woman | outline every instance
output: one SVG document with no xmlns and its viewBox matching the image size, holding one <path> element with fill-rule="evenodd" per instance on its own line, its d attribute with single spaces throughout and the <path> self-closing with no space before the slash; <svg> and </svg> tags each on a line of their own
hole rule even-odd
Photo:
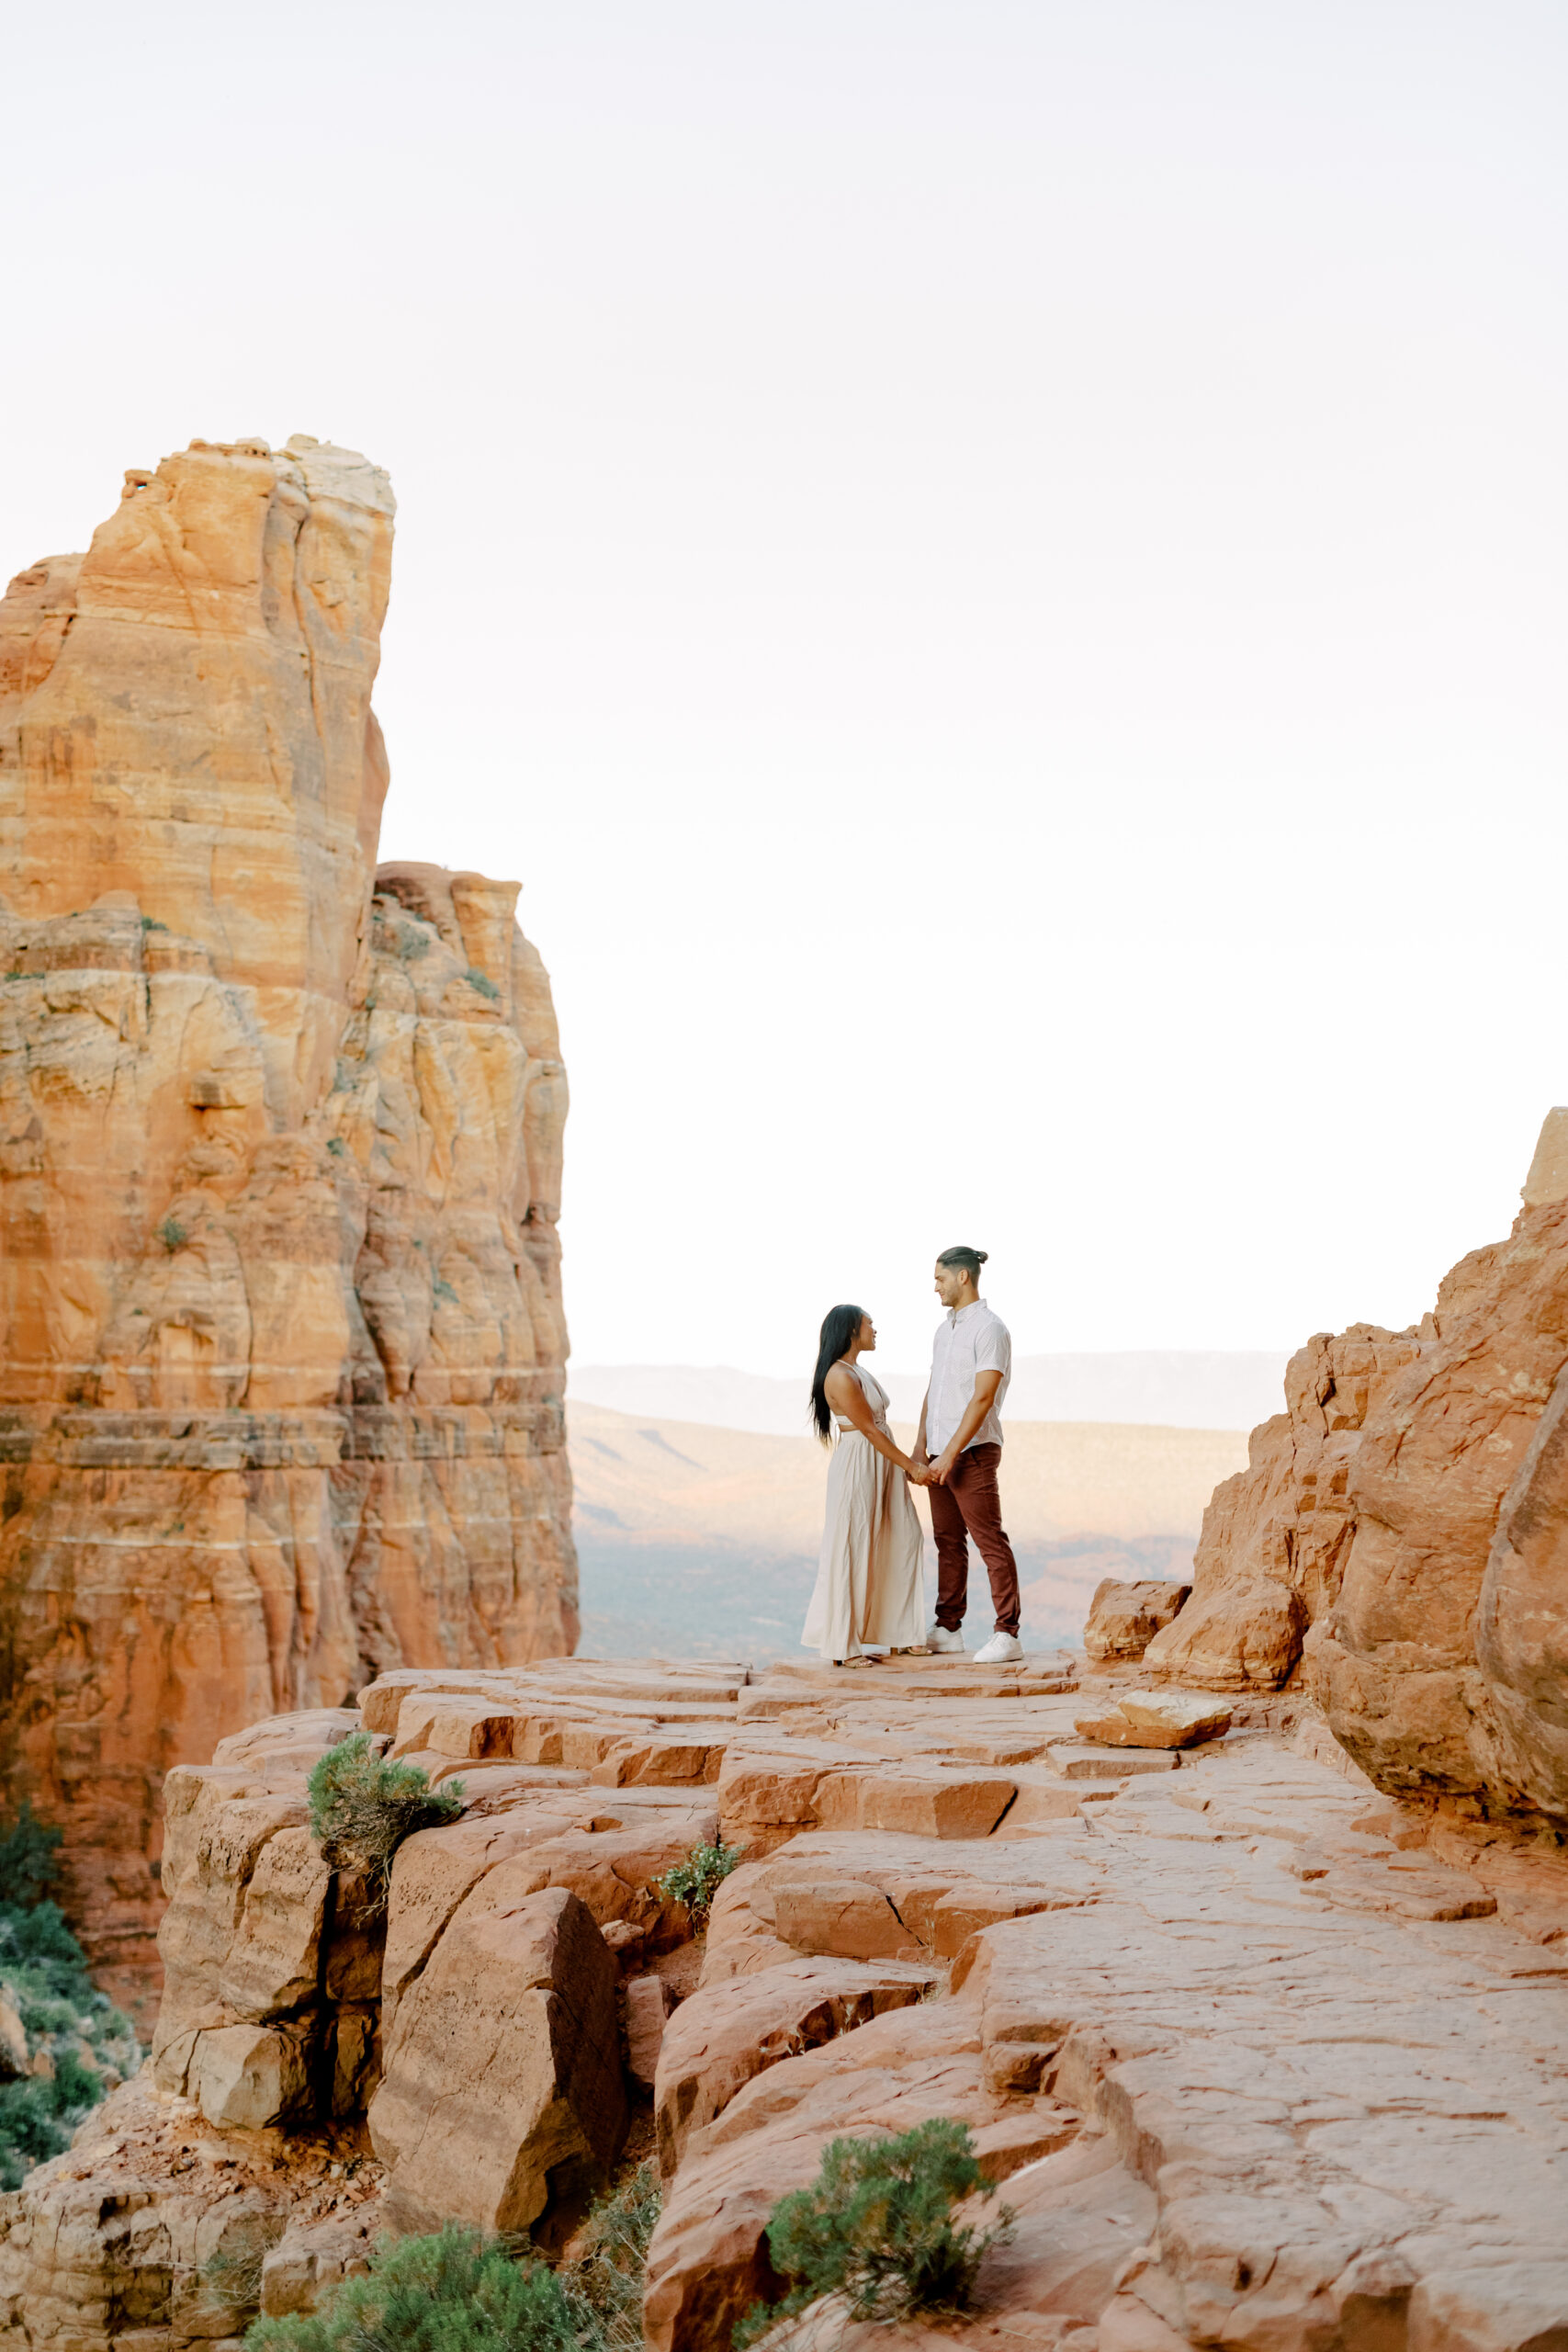
<svg viewBox="0 0 1568 2352">
<path fill-rule="evenodd" d="M 923 1535 L 906 1479 L 924 1476 L 889 1437 L 886 1421 L 887 1396 L 857 1359 L 876 1347 L 875 1327 L 858 1306 L 840 1304 L 823 1321 L 810 1405 L 811 1419 L 824 1445 L 836 1426 L 839 1437 L 829 1468 L 826 1521 L 816 1585 L 801 1641 L 838 1665 L 864 1667 L 875 1662 L 863 1655 L 863 1643 L 896 1650 L 923 1650 Z"/>
</svg>

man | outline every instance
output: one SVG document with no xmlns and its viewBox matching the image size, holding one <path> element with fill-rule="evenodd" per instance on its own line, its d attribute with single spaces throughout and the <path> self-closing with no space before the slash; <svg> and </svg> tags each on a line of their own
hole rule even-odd
<svg viewBox="0 0 1568 2352">
<path fill-rule="evenodd" d="M 998 1413 L 1010 1378 L 1010 1334 L 976 1291 L 979 1271 L 989 1253 L 957 1246 L 943 1251 L 935 1261 L 935 1288 L 947 1314 L 935 1337 L 931 1381 L 921 1410 L 913 1459 L 930 1466 L 925 1477 L 938 1555 L 938 1600 L 928 1645 L 937 1652 L 962 1654 L 968 1567 L 966 1538 L 971 1535 L 987 1568 L 995 1612 L 995 1634 L 976 1653 L 975 1663 L 992 1664 L 1021 1660 L 1025 1656 L 1018 1635 L 1021 1609 L 1016 1561 L 1001 1522 L 998 1480 L 1002 1434 Z"/>
</svg>

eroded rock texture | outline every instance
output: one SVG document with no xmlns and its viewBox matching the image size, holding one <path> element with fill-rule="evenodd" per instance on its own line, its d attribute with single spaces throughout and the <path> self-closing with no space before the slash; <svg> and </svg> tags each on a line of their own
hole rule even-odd
<svg viewBox="0 0 1568 2352">
<path fill-rule="evenodd" d="M 1223 1690 L 1275 1689 L 1286 1682 L 1299 1664 L 1305 1628 L 1338 1594 L 1354 1521 L 1349 1473 L 1369 1416 L 1397 1373 L 1416 1356 L 1419 1336 L 1360 1324 L 1337 1336 L 1317 1335 L 1293 1356 L 1286 1370 L 1286 1409 L 1251 1432 L 1248 1468 L 1219 1485 L 1206 1511 L 1193 1565 L 1191 1595 L 1174 1620 L 1152 1635 L 1143 1655 L 1146 1671 Z"/>
<path fill-rule="evenodd" d="M 1429 1339 L 1365 1430 L 1351 1484 L 1357 1521 L 1340 1594 L 1311 1638 L 1311 1675 L 1337 1736 L 1378 1785 L 1394 1792 L 1469 1799 L 1489 1815 L 1529 1815 L 1568 1825 L 1568 1198 L 1524 1208 L 1507 1241 L 1472 1253 L 1444 1280 Z"/>
<path fill-rule="evenodd" d="M 1287 1412 L 1252 1432 L 1249 1470 L 1215 1489 L 1195 1559 L 1193 1597 L 1145 1650 L 1144 1670 L 1220 1690 L 1281 1687 L 1303 1662 L 1337 1739 L 1382 1790 L 1498 1819 L 1535 1823 L 1553 1837 L 1568 1823 L 1568 1114 L 1558 1109 L 1548 1117 L 1511 1235 L 1464 1258 L 1443 1281 L 1435 1308 L 1417 1329 L 1395 1335 L 1366 1325 L 1309 1341 L 1287 1369 Z"/>
<path fill-rule="evenodd" d="M 628 2109 L 658 2130 L 664 2210 L 648 2257 L 644 2321 L 653 2352 L 722 2352 L 752 2299 L 781 2294 L 765 2232 L 780 2197 L 815 2177 L 828 2143 L 946 2118 L 969 2125 L 982 2166 L 1017 2212 L 1016 2234 L 985 2256 L 968 2312 L 874 2335 L 818 2305 L 785 2352 L 1550 2352 L 1568 2335 L 1568 1865 L 1562 1852 L 1377 1797 L 1300 1699 L 1235 1702 L 1231 1730 L 1189 1751 L 1100 1750 L 1098 1776 L 1080 1777 L 1082 1697 L 1060 1657 L 988 1670 L 965 1658 L 904 1658 L 852 1677 L 813 1661 L 769 1669 L 556 1661 L 504 1671 L 389 1673 L 350 1711 L 301 1713 L 235 1736 L 211 1765 L 170 1776 L 166 1987 L 154 2061 L 0 2209 L 0 2344 L 6 2352 L 189 2352 L 238 2335 L 251 2316 L 315 2307 L 384 2228 L 453 2219 L 524 2229 L 552 2250 L 614 2162 Z M 307 1764 L 354 1724 L 462 1789 L 463 1817 L 405 1841 L 378 1920 L 300 1829 Z M 672 1859 L 717 1835 L 750 1852 L 719 1887 L 705 1939 L 660 1886 Z M 1148 1702 L 1113 1665 L 1092 1686 L 1127 1710 Z M 650 2118 L 637 2012 L 658 2009 Z"/>
<path fill-rule="evenodd" d="M 92 1956 L 125 1993 L 152 1956 L 156 1797 L 166 1771 L 276 1709 L 337 1704 L 372 1671 L 403 1663 L 493 1664 L 570 1651 L 576 1638 L 557 1232 L 565 1085 L 547 975 L 513 921 L 517 886 L 422 865 L 374 867 L 388 764 L 370 701 L 389 582 L 393 503 L 387 477 L 355 454 L 305 440 L 192 448 L 128 482 L 86 556 L 51 559 L 20 574 L 0 608 L 0 829 L 9 900 L 0 908 L 0 1395 L 7 1779 L 66 1827 L 69 1903 Z"/>
</svg>

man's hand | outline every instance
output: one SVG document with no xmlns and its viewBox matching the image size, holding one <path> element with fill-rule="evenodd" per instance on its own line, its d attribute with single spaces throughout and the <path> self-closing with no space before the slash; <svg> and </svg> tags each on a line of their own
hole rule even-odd
<svg viewBox="0 0 1568 2352">
<path fill-rule="evenodd" d="M 950 1446 L 934 1463 L 929 1472 L 929 1483 L 946 1485 L 958 1457 L 956 1452 Z"/>
</svg>

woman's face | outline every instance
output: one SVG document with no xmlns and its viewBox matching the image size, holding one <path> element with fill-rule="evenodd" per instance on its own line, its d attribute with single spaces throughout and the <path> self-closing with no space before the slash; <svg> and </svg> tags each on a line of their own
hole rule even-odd
<svg viewBox="0 0 1568 2352">
<path fill-rule="evenodd" d="M 876 1333 L 874 1324 L 870 1317 L 863 1315 L 859 1329 L 858 1344 L 863 1351 L 874 1351 L 876 1344 Z"/>
</svg>

